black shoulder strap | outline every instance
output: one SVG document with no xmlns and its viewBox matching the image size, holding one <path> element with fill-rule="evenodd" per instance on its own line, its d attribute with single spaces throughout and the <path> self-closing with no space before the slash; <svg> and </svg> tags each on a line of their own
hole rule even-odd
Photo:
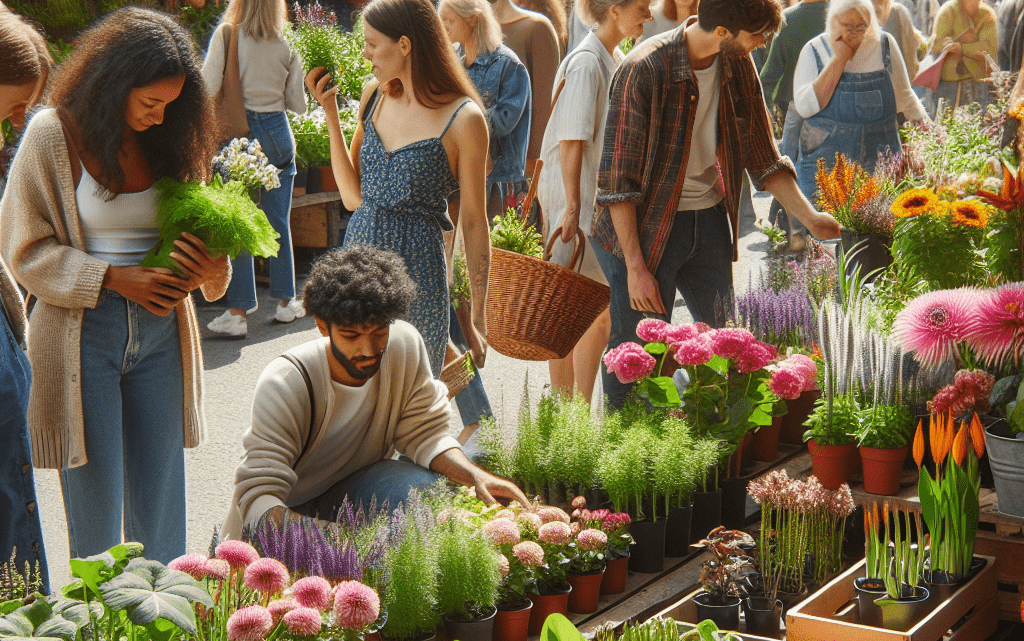
<svg viewBox="0 0 1024 641">
<path fill-rule="evenodd" d="M 368 100 L 363 116 L 363 122 L 364 128 L 369 121 L 372 120 L 373 115 L 380 98 L 380 86 L 376 87 Z"/>
<path fill-rule="evenodd" d="M 306 386 L 309 398 L 310 414 L 310 424 L 303 445 L 302 449 L 293 466 L 293 470 L 297 468 L 307 453 L 310 445 L 313 441 L 314 433 L 317 427 L 315 397 L 311 379 L 306 368 L 300 360 L 291 353 L 285 353 L 281 355 L 298 369 L 303 379 Z"/>
</svg>

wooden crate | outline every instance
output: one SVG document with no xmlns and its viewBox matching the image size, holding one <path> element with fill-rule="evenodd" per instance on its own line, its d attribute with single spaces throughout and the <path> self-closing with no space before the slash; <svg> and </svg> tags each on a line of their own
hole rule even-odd
<svg viewBox="0 0 1024 641">
<path fill-rule="evenodd" d="M 984 641 L 996 631 L 999 605 L 996 596 L 996 579 L 995 558 L 985 557 L 989 562 L 981 572 L 906 633 L 867 626 L 852 622 L 849 613 L 856 610 L 856 595 L 853 585 L 854 579 L 863 575 L 865 562 L 862 560 L 787 613 L 786 619 L 787 641 L 821 641 L 826 640 L 867 641 Z M 946 634 L 963 619 L 967 619 L 950 636 Z"/>
<path fill-rule="evenodd" d="M 301 247 L 324 248 L 329 246 L 327 218 L 327 207 L 325 203 L 321 203 L 292 209 L 290 224 L 293 245 Z"/>
<path fill-rule="evenodd" d="M 688 594 L 681 600 L 667 607 L 656 614 L 651 618 L 664 618 L 669 617 L 678 622 L 693 624 L 699 623 L 696 606 L 693 602 L 693 597 L 701 591 L 699 589 Z M 745 631 L 745 624 L 742 618 L 742 611 L 741 614 L 740 629 L 733 632 L 740 634 L 744 641 L 777 641 L 779 640 L 754 635 L 750 634 Z M 786 638 L 783 633 L 782 639 Z"/>
<path fill-rule="evenodd" d="M 975 554 L 996 557 L 995 567 L 998 584 L 999 617 L 1003 620 L 1019 622 L 1021 615 L 1022 588 L 1024 588 L 1024 537 L 1019 536 L 1019 528 L 1008 528 L 997 524 L 997 532 L 978 531 L 975 543 Z"/>
</svg>

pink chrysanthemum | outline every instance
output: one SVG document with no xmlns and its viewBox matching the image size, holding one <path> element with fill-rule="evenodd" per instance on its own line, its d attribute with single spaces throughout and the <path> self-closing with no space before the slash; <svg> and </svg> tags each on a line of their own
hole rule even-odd
<svg viewBox="0 0 1024 641">
<path fill-rule="evenodd" d="M 745 329 L 741 328 L 724 328 L 715 331 L 712 335 L 711 342 L 712 348 L 715 354 L 726 359 L 732 359 L 737 357 L 745 351 L 748 347 L 756 342 L 756 339 L 752 333 Z"/>
<path fill-rule="evenodd" d="M 656 364 L 655 358 L 636 343 L 626 342 L 606 353 L 603 360 L 609 373 L 614 373 L 621 383 L 626 384 L 635 382 L 651 374 Z"/>
<path fill-rule="evenodd" d="M 667 332 L 672 326 L 662 320 L 650 318 L 645 318 L 638 323 L 636 330 L 637 337 L 647 342 L 664 342 L 666 339 Z"/>
<path fill-rule="evenodd" d="M 792 368 L 782 367 L 773 372 L 769 380 L 769 386 L 771 390 L 778 398 L 792 400 L 799 398 L 803 389 L 804 381 L 800 373 Z"/>
<path fill-rule="evenodd" d="M 253 605 L 236 610 L 227 621 L 226 627 L 229 641 L 263 641 L 271 631 L 273 624 L 272 615 L 268 609 L 258 605 Z"/>
<path fill-rule="evenodd" d="M 1020 357 L 1024 341 L 1024 288 L 1019 284 L 1013 284 L 983 294 L 979 296 L 968 338 L 972 348 L 988 365 L 1001 366 L 1008 356 Z"/>
<path fill-rule="evenodd" d="M 292 596 L 300 606 L 322 610 L 327 609 L 330 605 L 333 594 L 330 583 L 324 578 L 320 576 L 308 576 L 296 581 L 292 587 Z"/>
<path fill-rule="evenodd" d="M 571 507 L 575 509 L 582 509 L 587 507 L 587 501 L 585 497 L 581 495 L 574 497 L 571 503 Z"/>
<path fill-rule="evenodd" d="M 555 521 L 560 521 L 564 523 L 569 523 L 571 519 L 565 511 L 557 507 L 548 506 L 539 509 L 537 513 L 543 523 L 549 523 Z"/>
<path fill-rule="evenodd" d="M 243 568 L 254 562 L 259 558 L 259 554 L 252 545 L 238 540 L 227 540 L 216 546 L 216 558 L 223 560 L 228 562 L 232 569 L 238 569 Z"/>
<path fill-rule="evenodd" d="M 692 325 L 688 325 L 670 326 L 666 331 L 666 342 L 681 342 L 695 338 L 700 333 L 696 327 Z"/>
<path fill-rule="evenodd" d="M 512 551 L 515 557 L 524 565 L 530 567 L 539 566 L 544 563 L 544 554 L 543 549 L 538 543 L 531 541 L 525 541 L 515 545 Z"/>
<path fill-rule="evenodd" d="M 528 512 L 524 512 L 518 515 L 517 520 L 524 525 L 535 530 L 539 530 L 543 524 L 543 522 L 537 514 Z"/>
<path fill-rule="evenodd" d="M 809 391 L 815 389 L 817 385 L 817 366 L 814 360 L 803 354 L 794 354 L 781 363 L 781 367 L 792 370 L 800 376 L 802 381 L 801 388 L 802 391 Z"/>
<path fill-rule="evenodd" d="M 377 592 L 373 589 L 357 581 L 342 581 L 335 589 L 335 598 L 334 609 L 335 625 L 343 629 L 360 631 L 375 621 L 380 613 L 380 601 Z"/>
<path fill-rule="evenodd" d="M 303 607 L 299 607 L 286 613 L 283 618 L 285 624 L 289 634 L 297 636 L 303 636 L 308 637 L 318 635 L 321 631 L 323 622 L 321 613 L 317 609 Z"/>
<path fill-rule="evenodd" d="M 745 374 L 754 372 L 764 367 L 775 360 L 778 356 L 777 351 L 774 347 L 765 343 L 758 342 L 754 342 L 747 347 L 735 360 L 735 366 L 740 373 Z"/>
<path fill-rule="evenodd" d="M 244 575 L 244 585 L 248 588 L 269 595 L 281 593 L 288 586 L 290 579 L 288 570 L 279 560 L 271 558 L 261 558 L 250 564 L 246 569 Z"/>
<path fill-rule="evenodd" d="M 481 532 L 495 545 L 512 544 L 517 544 L 520 540 L 520 527 L 513 521 L 504 518 L 500 519 L 496 519 L 484 525 Z"/>
<path fill-rule="evenodd" d="M 699 335 L 686 340 L 670 343 L 673 358 L 682 366 L 694 366 L 704 364 L 711 360 L 714 355 L 710 339 L 705 335 Z"/>
<path fill-rule="evenodd" d="M 979 296 L 975 290 L 963 288 L 929 292 L 914 299 L 896 317 L 893 327 L 893 336 L 908 350 L 914 351 L 917 360 L 926 365 L 938 365 L 950 358 L 954 353 L 956 345 L 967 338 L 973 319 Z"/>
<path fill-rule="evenodd" d="M 227 580 L 230 576 L 231 568 L 230 564 L 226 561 L 221 559 L 210 559 L 205 566 L 205 573 L 208 578 L 210 578 L 221 581 Z"/>
<path fill-rule="evenodd" d="M 278 621 L 287 613 L 299 607 L 299 604 L 292 598 L 283 598 L 270 601 L 266 607 L 271 614 L 274 621 Z"/>
<path fill-rule="evenodd" d="M 596 529 L 587 529 L 580 532 L 576 538 L 579 549 L 586 551 L 599 551 L 605 548 L 608 542 L 607 536 L 603 531 Z"/>
<path fill-rule="evenodd" d="M 539 528 L 538 537 L 540 542 L 556 545 L 560 545 L 567 544 L 572 538 L 571 530 L 569 525 L 560 521 L 553 521 L 543 525 Z"/>
<path fill-rule="evenodd" d="M 498 564 L 499 571 L 502 576 L 508 576 L 510 572 L 510 566 L 508 558 L 503 555 L 499 553 Z"/>
<path fill-rule="evenodd" d="M 205 555 L 195 554 L 186 554 L 171 561 L 168 565 L 169 569 L 180 571 L 192 576 L 194 579 L 199 580 L 206 578 L 206 565 L 209 559 Z"/>
</svg>

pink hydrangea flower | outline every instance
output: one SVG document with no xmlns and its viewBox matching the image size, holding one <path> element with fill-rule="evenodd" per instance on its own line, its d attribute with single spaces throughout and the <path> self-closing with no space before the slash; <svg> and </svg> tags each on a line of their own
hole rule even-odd
<svg viewBox="0 0 1024 641">
<path fill-rule="evenodd" d="M 513 521 L 503 518 L 491 521 L 483 526 L 481 533 L 496 545 L 511 544 L 519 543 L 521 535 L 519 526 Z"/>
<path fill-rule="evenodd" d="M 524 525 L 537 531 L 543 524 L 542 520 L 536 513 L 524 512 L 517 516 L 518 521 Z"/>
<path fill-rule="evenodd" d="M 508 558 L 503 555 L 504 554 L 499 554 L 498 563 L 499 571 L 502 576 L 508 576 L 510 572 L 510 566 Z"/>
<path fill-rule="evenodd" d="M 544 562 L 544 551 L 538 543 L 531 541 L 525 541 L 515 545 L 512 551 L 515 557 L 524 565 L 530 567 L 541 566 Z"/>
<path fill-rule="evenodd" d="M 552 506 L 547 506 L 539 509 L 537 513 L 543 523 L 547 523 L 555 521 L 560 521 L 564 523 L 569 523 L 571 519 L 567 513 L 560 508 Z"/>
<path fill-rule="evenodd" d="M 216 546 L 216 558 L 223 560 L 228 562 L 232 569 L 241 569 L 256 561 L 259 557 L 258 553 L 252 545 L 238 540 L 227 540 Z"/>
<path fill-rule="evenodd" d="M 604 520 L 604 527 L 609 530 L 615 530 L 621 527 L 628 527 L 631 523 L 631 519 L 628 513 L 610 513 Z"/>
<path fill-rule="evenodd" d="M 611 514 L 610 510 L 602 508 L 603 509 L 598 509 L 591 512 L 591 518 L 595 520 L 603 521 Z"/>
<path fill-rule="evenodd" d="M 587 501 L 585 497 L 581 495 L 574 497 L 571 503 L 571 507 L 578 509 L 587 508 Z"/>
<path fill-rule="evenodd" d="M 804 382 L 801 374 L 792 368 L 781 367 L 772 374 L 769 380 L 769 386 L 772 391 L 778 398 L 792 400 L 799 398 L 803 388 Z"/>
<path fill-rule="evenodd" d="M 208 578 L 210 578 L 221 581 L 227 580 L 230 576 L 231 568 L 230 564 L 226 561 L 221 559 L 210 559 L 206 564 L 205 569 L 205 573 Z"/>
<path fill-rule="evenodd" d="M 735 365 L 738 371 L 743 374 L 748 374 L 759 370 L 775 360 L 778 356 L 777 351 L 774 347 L 765 343 L 758 342 L 754 342 L 745 349 L 735 360 Z"/>
<path fill-rule="evenodd" d="M 208 559 L 205 555 L 197 554 L 186 554 L 173 560 L 168 564 L 168 568 L 186 573 L 196 580 L 201 580 L 207 577 L 206 566 Z"/>
<path fill-rule="evenodd" d="M 693 324 L 687 325 L 671 326 L 666 332 L 666 342 L 681 342 L 692 339 L 699 335 L 699 331 Z"/>
<path fill-rule="evenodd" d="M 608 541 L 607 536 L 603 531 L 596 529 L 587 529 L 581 531 L 576 538 L 579 549 L 586 551 L 599 551 L 606 548 Z"/>
<path fill-rule="evenodd" d="M 645 318 L 638 323 L 636 330 L 637 337 L 647 342 L 664 342 L 666 339 L 667 332 L 672 326 L 662 320 L 650 318 Z"/>
<path fill-rule="evenodd" d="M 380 613 L 380 601 L 377 592 L 373 589 L 357 581 L 343 581 L 336 586 L 334 609 L 335 625 L 343 629 L 360 631 L 375 621 Z"/>
<path fill-rule="evenodd" d="M 553 521 L 542 525 L 539 529 L 538 538 L 540 542 L 556 545 L 562 545 L 568 543 L 572 537 L 571 531 L 569 525 L 560 521 Z"/>
<path fill-rule="evenodd" d="M 715 331 L 712 335 L 711 342 L 712 348 L 715 354 L 726 359 L 734 359 L 744 352 L 748 347 L 756 342 L 756 339 L 752 333 L 745 329 L 741 328 L 724 328 Z"/>
<path fill-rule="evenodd" d="M 698 334 L 702 334 L 715 331 L 710 326 L 705 323 L 701 322 L 695 322 L 692 326 L 697 330 Z"/>
<path fill-rule="evenodd" d="M 322 628 L 322 617 L 320 612 L 316 609 L 303 607 L 299 607 L 286 613 L 283 618 L 285 624 L 289 634 L 297 636 L 311 637 L 319 634 Z"/>
<path fill-rule="evenodd" d="M 304 607 L 324 610 L 330 606 L 333 594 L 330 583 L 324 578 L 320 576 L 307 576 L 296 581 L 292 587 L 292 595 L 298 604 Z"/>
<path fill-rule="evenodd" d="M 293 598 L 283 598 L 270 601 L 266 607 L 271 614 L 274 621 L 279 621 L 284 615 L 300 606 Z"/>
<path fill-rule="evenodd" d="M 582 528 L 580 522 L 576 521 L 570 523 L 570 532 L 574 537 L 578 535 Z"/>
<path fill-rule="evenodd" d="M 801 376 L 802 384 L 801 391 L 809 391 L 815 389 L 817 385 L 817 365 L 813 359 L 803 354 L 794 354 L 781 363 L 781 367 L 793 370 Z"/>
<path fill-rule="evenodd" d="M 228 641 L 262 641 L 267 638 L 273 626 L 272 615 L 268 609 L 258 605 L 254 605 L 237 609 L 229 618 L 226 625 Z"/>
<path fill-rule="evenodd" d="M 655 358 L 636 343 L 626 342 L 606 353 L 603 359 L 609 373 L 614 373 L 621 383 L 626 384 L 635 382 L 651 374 L 656 364 Z"/>
<path fill-rule="evenodd" d="M 281 593 L 288 586 L 290 579 L 288 570 L 278 559 L 268 558 L 262 558 L 253 562 L 245 569 L 244 578 L 244 585 L 248 588 L 266 594 L 274 594 Z"/>
<path fill-rule="evenodd" d="M 677 342 L 671 342 L 670 346 L 673 358 L 682 366 L 693 366 L 705 364 L 714 356 L 711 342 L 707 335 L 699 335 L 689 339 Z"/>
</svg>

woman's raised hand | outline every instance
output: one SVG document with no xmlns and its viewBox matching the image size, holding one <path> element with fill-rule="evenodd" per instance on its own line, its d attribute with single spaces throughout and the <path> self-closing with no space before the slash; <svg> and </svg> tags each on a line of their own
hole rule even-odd
<svg viewBox="0 0 1024 641">
<path fill-rule="evenodd" d="M 204 243 L 200 238 L 183 231 L 181 238 L 174 241 L 175 249 L 168 256 L 178 264 L 187 280 L 188 292 L 207 283 L 219 281 L 227 278 L 229 267 L 228 256 L 215 258 L 208 253 Z"/>
<path fill-rule="evenodd" d="M 311 94 L 314 98 L 328 113 L 337 113 L 337 103 L 336 96 L 338 93 L 338 88 L 334 86 L 327 88 L 329 82 L 331 77 L 323 67 L 316 67 L 307 74 L 304 81 Z"/>
</svg>

